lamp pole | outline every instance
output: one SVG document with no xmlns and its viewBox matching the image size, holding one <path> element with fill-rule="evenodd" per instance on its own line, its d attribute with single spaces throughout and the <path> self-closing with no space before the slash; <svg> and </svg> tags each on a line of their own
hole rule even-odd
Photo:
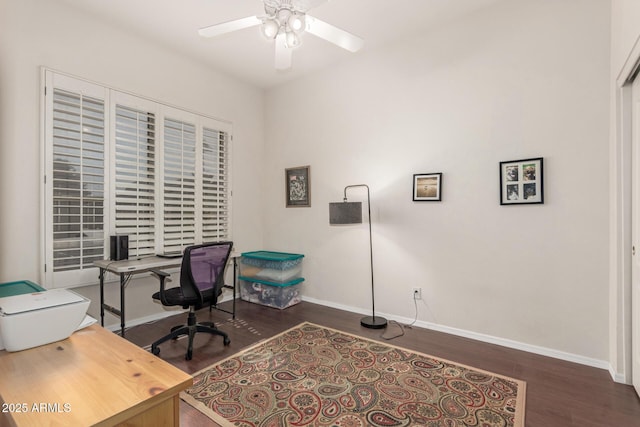
<svg viewBox="0 0 640 427">
<path fill-rule="evenodd" d="M 375 303 L 374 280 L 373 254 L 372 245 L 372 230 L 371 219 L 370 196 L 369 186 L 365 184 L 357 184 L 355 185 L 349 185 L 344 188 L 344 197 L 343 201 L 347 202 L 347 189 L 358 187 L 365 187 L 367 191 L 368 225 L 369 223 L 370 251 L 371 286 L 372 304 L 372 316 L 366 316 L 361 319 L 361 325 L 368 328 L 375 329 L 381 329 L 387 327 L 387 320 L 381 316 L 376 317 L 375 312 Z"/>
</svg>

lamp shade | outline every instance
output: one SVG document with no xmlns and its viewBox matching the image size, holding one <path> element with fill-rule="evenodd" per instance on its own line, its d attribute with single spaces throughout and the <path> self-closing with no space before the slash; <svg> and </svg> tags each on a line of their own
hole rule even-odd
<svg viewBox="0 0 640 427">
<path fill-rule="evenodd" d="M 330 224 L 333 225 L 356 224 L 362 223 L 362 202 L 337 202 L 329 204 Z"/>
</svg>

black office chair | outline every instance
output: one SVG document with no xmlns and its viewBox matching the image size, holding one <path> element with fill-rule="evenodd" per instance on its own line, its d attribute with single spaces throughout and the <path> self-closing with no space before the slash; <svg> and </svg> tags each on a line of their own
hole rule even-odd
<svg viewBox="0 0 640 427">
<path fill-rule="evenodd" d="M 197 323 L 195 311 L 207 305 L 215 305 L 224 285 L 224 272 L 233 244 L 232 242 L 219 242 L 192 246 L 185 249 L 182 261 L 180 275 L 180 287 L 165 289 L 165 283 L 168 279 L 169 273 L 153 269 L 151 273 L 160 279 L 160 291 L 154 294 L 152 298 L 159 301 L 165 306 L 182 306 L 189 309 L 187 325 L 174 326 L 169 334 L 154 342 L 151 347 L 151 352 L 155 355 L 159 355 L 160 351 L 158 345 L 171 339 L 176 339 L 182 335 L 189 335 L 186 360 L 191 360 L 193 349 L 193 340 L 196 332 L 204 332 L 222 336 L 224 345 L 229 345 L 230 341 L 226 333 L 217 329 L 212 322 Z"/>
</svg>

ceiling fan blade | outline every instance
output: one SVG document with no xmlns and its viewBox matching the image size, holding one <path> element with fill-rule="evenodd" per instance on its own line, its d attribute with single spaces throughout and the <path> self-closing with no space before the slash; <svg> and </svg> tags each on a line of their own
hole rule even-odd
<svg viewBox="0 0 640 427">
<path fill-rule="evenodd" d="M 305 12 L 322 4 L 328 1 L 329 0 L 295 0 L 293 3 L 295 9 L 301 11 Z"/>
<path fill-rule="evenodd" d="M 203 37 L 213 37 L 250 27 L 256 26 L 262 24 L 262 20 L 255 16 L 252 16 L 244 18 L 226 22 L 202 28 L 198 30 L 199 35 Z"/>
<path fill-rule="evenodd" d="M 359 37 L 311 16 L 307 15 L 305 19 L 307 24 L 306 31 L 318 37 L 326 40 L 340 47 L 355 53 L 362 48 L 364 44 L 364 40 Z"/>
<path fill-rule="evenodd" d="M 286 46 L 286 36 L 283 34 L 279 34 L 275 40 L 275 68 L 278 70 L 286 70 L 291 68 L 292 62 L 292 50 Z"/>
</svg>

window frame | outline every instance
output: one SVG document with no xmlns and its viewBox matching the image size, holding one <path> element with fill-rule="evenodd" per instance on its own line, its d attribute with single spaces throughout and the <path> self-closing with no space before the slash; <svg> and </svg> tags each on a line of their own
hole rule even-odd
<svg viewBox="0 0 640 427">
<path fill-rule="evenodd" d="M 203 172 L 206 167 L 203 156 L 205 128 L 213 130 L 224 137 L 219 142 L 218 149 L 221 145 L 226 169 L 223 173 L 226 185 L 223 196 L 217 206 L 218 212 L 226 212 L 225 221 L 221 221 L 219 227 L 226 230 L 226 234 L 218 239 L 232 240 L 232 133 L 233 127 L 231 122 L 219 119 L 93 82 L 43 67 L 41 79 L 41 169 L 43 184 L 41 193 L 42 259 L 41 280 L 45 288 L 62 288 L 92 285 L 98 282 L 98 267 L 91 267 L 68 271 L 54 271 L 53 200 L 53 93 L 55 88 L 103 99 L 104 103 L 104 199 L 103 259 L 109 259 L 109 236 L 116 234 L 116 105 L 153 113 L 155 118 L 154 177 L 155 198 L 154 203 L 154 237 L 155 253 L 162 253 L 164 245 L 164 143 L 165 119 L 180 120 L 194 124 L 196 129 L 195 216 L 195 236 L 193 244 L 203 243 L 204 187 Z"/>
</svg>

